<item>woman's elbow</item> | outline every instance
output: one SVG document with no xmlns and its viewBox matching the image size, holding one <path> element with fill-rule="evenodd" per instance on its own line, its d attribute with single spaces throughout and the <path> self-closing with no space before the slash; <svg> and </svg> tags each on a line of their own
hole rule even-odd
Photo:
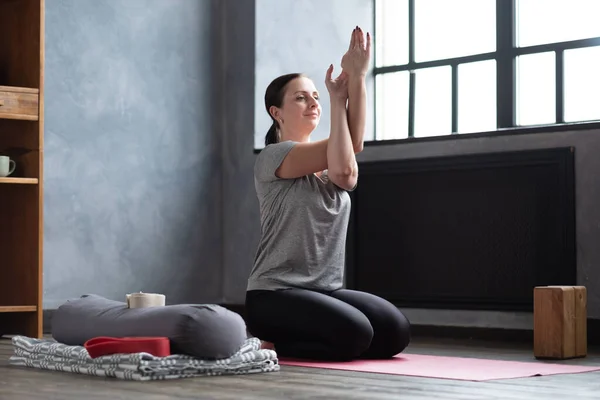
<svg viewBox="0 0 600 400">
<path fill-rule="evenodd" d="M 351 169 L 342 173 L 334 174 L 330 175 L 330 178 L 335 185 L 345 190 L 352 190 L 356 186 L 357 180 L 357 172 Z"/>
</svg>

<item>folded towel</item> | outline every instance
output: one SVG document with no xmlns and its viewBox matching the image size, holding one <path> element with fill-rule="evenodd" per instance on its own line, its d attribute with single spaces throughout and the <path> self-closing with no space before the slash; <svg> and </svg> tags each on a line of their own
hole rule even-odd
<svg viewBox="0 0 600 400">
<path fill-rule="evenodd" d="M 237 353 L 230 357 L 222 359 L 202 359 L 186 355 L 176 354 L 164 357 L 157 357 L 145 352 L 122 354 L 114 354 L 95 358 L 91 358 L 84 346 L 69 346 L 51 339 L 39 339 L 22 336 L 13 336 L 12 341 L 14 354 L 9 361 L 11 365 L 97 376 L 112 377 L 117 379 L 142 381 L 176 379 L 202 376 L 233 375 L 279 371 L 280 368 L 276 353 L 271 350 L 261 349 L 261 342 L 256 338 L 248 338 Z"/>
</svg>

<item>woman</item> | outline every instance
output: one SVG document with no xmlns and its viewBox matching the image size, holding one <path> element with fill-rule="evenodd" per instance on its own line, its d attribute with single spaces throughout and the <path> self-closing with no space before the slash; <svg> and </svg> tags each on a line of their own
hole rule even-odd
<svg viewBox="0 0 600 400">
<path fill-rule="evenodd" d="M 262 235 L 248 283 L 246 299 L 246 313 L 248 329 L 254 336 L 273 344 L 279 356 L 323 360 L 349 360 L 357 358 L 389 358 L 404 350 L 410 341 L 409 323 L 403 314 L 388 301 L 367 293 L 343 289 L 343 278 L 346 234 L 351 205 L 348 192 L 357 186 L 358 169 L 355 154 L 362 151 L 366 116 L 366 91 L 365 78 L 370 60 L 371 37 L 356 26 L 352 34 L 349 49 L 341 60 L 342 71 L 337 78 L 332 78 L 333 66 L 328 67 L 325 83 L 330 96 L 331 124 L 329 139 L 310 142 L 311 132 L 317 127 L 321 114 L 318 93 L 312 81 L 301 74 L 289 74 L 276 78 L 265 91 L 265 106 L 273 122 L 266 136 L 265 147 L 258 156 L 254 169 L 256 190 L 260 206 Z"/>
</svg>

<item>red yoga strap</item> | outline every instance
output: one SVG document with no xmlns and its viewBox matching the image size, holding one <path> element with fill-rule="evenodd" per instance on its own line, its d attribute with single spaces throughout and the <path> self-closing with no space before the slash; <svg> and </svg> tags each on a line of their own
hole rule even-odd
<svg viewBox="0 0 600 400">
<path fill-rule="evenodd" d="M 136 353 L 143 352 L 151 354 L 158 357 L 163 357 L 171 355 L 170 350 L 170 340 L 166 337 L 123 337 L 119 338 L 113 337 L 95 337 L 85 342 L 84 346 L 87 350 L 91 358 L 95 358 L 112 354 L 127 353 Z"/>
</svg>

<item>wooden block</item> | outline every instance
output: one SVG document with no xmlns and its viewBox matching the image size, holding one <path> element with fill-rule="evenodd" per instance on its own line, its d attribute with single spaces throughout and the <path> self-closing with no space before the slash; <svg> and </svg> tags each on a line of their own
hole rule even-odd
<svg viewBox="0 0 600 400">
<path fill-rule="evenodd" d="M 587 356 L 587 299 L 586 288 L 582 286 L 547 286 L 534 288 L 534 357 L 539 358 L 563 359 Z"/>
<path fill-rule="evenodd" d="M 575 294 L 575 338 L 576 342 L 575 357 L 585 357 L 587 353 L 587 292 L 586 287 L 582 286 L 574 286 Z"/>
</svg>

